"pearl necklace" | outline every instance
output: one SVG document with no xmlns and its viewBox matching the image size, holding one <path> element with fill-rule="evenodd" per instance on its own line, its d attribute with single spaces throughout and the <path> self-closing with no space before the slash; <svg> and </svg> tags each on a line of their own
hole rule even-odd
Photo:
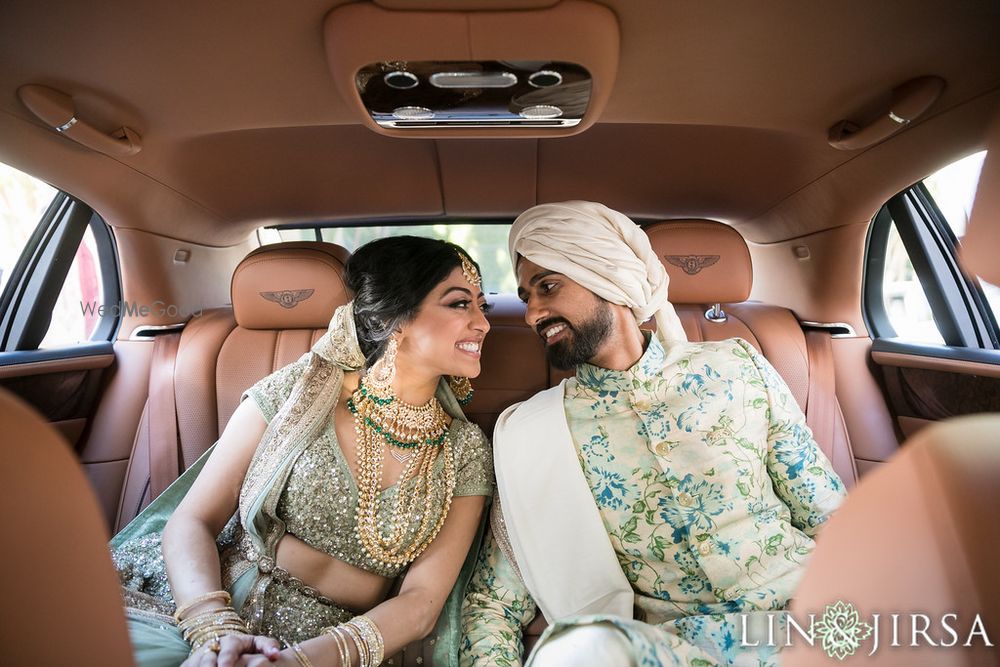
<svg viewBox="0 0 1000 667">
<path fill-rule="evenodd" d="M 388 566 L 404 565 L 416 559 L 437 536 L 449 511 L 455 484 L 455 473 L 451 442 L 448 436 L 447 415 L 435 397 L 420 407 L 403 403 L 390 393 L 381 396 L 362 380 L 358 388 L 347 401 L 347 406 L 354 416 L 359 474 L 358 482 L 357 536 L 366 553 L 374 560 Z M 386 526 L 380 526 L 378 521 L 385 445 L 411 451 L 399 479 L 390 518 Z M 434 498 L 443 487 L 444 505 L 436 522 L 431 523 Z M 443 456 L 443 479 L 434 474 L 434 464 L 438 455 Z M 414 532 L 409 529 L 415 517 L 420 523 Z M 414 484 L 409 491 L 403 483 L 412 477 Z M 422 507 L 416 510 L 420 499 Z"/>
</svg>

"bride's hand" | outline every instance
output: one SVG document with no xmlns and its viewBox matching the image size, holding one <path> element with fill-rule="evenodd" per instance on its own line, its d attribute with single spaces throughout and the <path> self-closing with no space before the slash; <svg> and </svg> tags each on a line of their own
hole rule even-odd
<svg viewBox="0 0 1000 667">
<path fill-rule="evenodd" d="M 301 663 L 296 659 L 291 651 L 286 649 L 278 654 L 277 658 L 273 661 L 261 655 L 250 655 L 244 654 L 236 664 L 239 667 L 298 667 Z"/>
<path fill-rule="evenodd" d="M 266 636 L 238 635 L 234 634 L 225 636 L 219 640 L 218 651 L 212 651 L 211 641 L 191 654 L 181 667 L 233 667 L 244 664 L 241 659 L 247 656 L 260 657 L 265 664 L 276 662 L 280 656 L 280 644 L 274 639 Z"/>
</svg>

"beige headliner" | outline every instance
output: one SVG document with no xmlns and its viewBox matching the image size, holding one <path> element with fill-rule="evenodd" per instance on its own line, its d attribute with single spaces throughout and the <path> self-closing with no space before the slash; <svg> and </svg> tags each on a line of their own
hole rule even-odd
<svg viewBox="0 0 1000 667">
<path fill-rule="evenodd" d="M 322 40 L 322 19 L 336 3 L 325 0 L 160 3 L 78 0 L 59 6 L 25 1 L 4 3 L 0 19 L 0 159 L 87 199 L 116 227 L 141 229 L 206 245 L 233 245 L 261 222 L 379 216 L 514 215 L 533 203 L 575 197 L 597 199 L 643 218 L 709 217 L 736 224 L 749 239 L 765 244 L 867 219 L 883 199 L 948 160 L 978 148 L 1000 84 L 1000 3 L 989 1 L 691 2 L 687 0 L 607 1 L 621 24 L 621 54 L 616 82 L 599 124 L 575 137 L 541 140 L 440 140 L 384 138 L 365 128 L 338 93 L 329 75 Z M 844 153 L 826 145 L 826 128 L 845 117 L 862 118 L 898 83 L 926 73 L 944 77 L 948 86 L 925 120 L 870 150 Z M 137 156 L 114 159 L 80 148 L 41 125 L 19 102 L 14 91 L 24 83 L 48 84 L 75 96 L 80 116 L 110 131 L 124 123 L 141 133 L 145 147 Z M 517 34 L 511 34 L 512 56 L 516 54 Z"/>
</svg>

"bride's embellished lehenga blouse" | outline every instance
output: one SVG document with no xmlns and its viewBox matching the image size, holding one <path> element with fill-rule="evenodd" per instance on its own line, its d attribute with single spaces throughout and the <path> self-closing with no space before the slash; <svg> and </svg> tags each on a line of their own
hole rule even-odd
<svg viewBox="0 0 1000 667">
<path fill-rule="evenodd" d="M 341 623 L 366 610 L 346 610 L 276 565 L 274 552 L 281 537 L 287 532 L 327 555 L 383 577 L 396 578 L 406 565 L 391 566 L 370 558 L 356 536 L 358 488 L 337 440 L 332 411 L 340 394 L 345 368 L 361 364 L 343 362 L 344 352 L 337 349 L 337 333 L 332 322 L 330 333 L 298 361 L 262 379 L 242 395 L 253 399 L 269 424 L 241 487 L 238 511 L 218 537 L 223 587 L 232 594 L 233 605 L 253 632 L 293 644 L 319 635 L 324 627 Z M 162 527 L 204 463 L 211 450 L 112 541 L 113 558 L 122 583 L 131 637 L 138 663 L 143 666 L 178 665 L 191 652 L 173 620 L 174 605 L 161 552 Z M 465 420 L 446 382 L 441 382 L 436 397 L 453 418 L 448 430 L 455 471 L 454 497 L 493 494 L 492 458 L 487 439 L 477 426 Z M 472 569 L 469 558 L 439 623 L 435 654 L 450 659 L 457 653 L 460 588 Z M 391 524 L 393 501 L 403 485 L 413 485 L 416 476 L 383 490 L 376 523 L 384 533 Z M 443 483 L 430 485 L 430 508 L 437 517 L 445 510 L 447 491 Z M 420 516 L 410 516 L 404 534 L 409 541 L 419 529 Z M 442 479 L 444 449 L 434 463 L 437 480 Z"/>
</svg>

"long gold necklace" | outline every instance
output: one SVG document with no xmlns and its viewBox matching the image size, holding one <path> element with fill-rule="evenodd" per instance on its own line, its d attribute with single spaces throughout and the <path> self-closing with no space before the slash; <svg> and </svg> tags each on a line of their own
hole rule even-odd
<svg viewBox="0 0 1000 667">
<path fill-rule="evenodd" d="M 357 536 L 363 548 L 372 559 L 387 565 L 404 565 L 416 559 L 429 545 L 438 534 L 450 509 L 455 483 L 455 472 L 446 414 L 435 397 L 420 407 L 401 402 L 388 391 L 376 391 L 363 379 L 346 404 L 355 418 L 359 475 L 358 481 Z M 395 498 L 388 524 L 382 527 L 378 521 L 385 445 L 411 452 L 397 483 Z M 443 482 L 444 488 L 444 504 L 437 521 L 432 523 L 433 501 Z M 409 539 L 405 539 L 421 498 L 423 502 L 419 515 L 419 525 Z M 434 464 L 438 455 L 443 456 L 444 471 L 443 479 L 434 475 Z M 415 481 L 409 491 L 403 483 L 412 477 Z"/>
</svg>

